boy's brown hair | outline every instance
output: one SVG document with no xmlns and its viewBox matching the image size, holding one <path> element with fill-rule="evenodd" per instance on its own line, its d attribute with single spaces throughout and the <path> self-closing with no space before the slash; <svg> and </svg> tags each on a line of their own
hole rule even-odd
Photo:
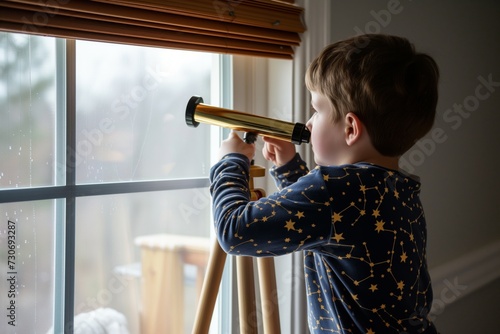
<svg viewBox="0 0 500 334">
<path fill-rule="evenodd" d="M 334 111 L 333 120 L 336 121 L 349 112 L 356 114 L 366 128 L 373 145 L 382 155 L 395 157 L 403 154 L 430 130 L 434 122 L 438 95 L 439 70 L 435 61 L 428 55 L 416 52 L 413 45 L 405 38 L 394 36 L 375 34 L 367 34 L 354 37 L 329 45 L 310 65 L 306 74 L 306 85 L 309 90 L 322 94 L 330 100 Z"/>
</svg>

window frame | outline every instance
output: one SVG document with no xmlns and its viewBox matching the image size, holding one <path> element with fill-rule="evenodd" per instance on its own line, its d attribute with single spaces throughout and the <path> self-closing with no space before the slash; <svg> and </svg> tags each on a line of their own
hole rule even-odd
<svg viewBox="0 0 500 334">
<path fill-rule="evenodd" d="M 55 184 L 51 186 L 6 189 L 0 190 L 0 203 L 25 202 L 50 199 L 55 200 L 54 213 L 55 220 L 54 229 L 54 304 L 53 327 L 54 333 L 73 333 L 75 302 L 75 264 L 76 224 L 76 199 L 81 197 L 146 192 L 200 188 L 207 188 L 210 184 L 208 177 L 197 177 L 167 180 L 157 180 L 80 184 L 76 183 L 75 155 L 67 152 L 76 152 L 76 39 L 56 39 L 56 87 L 57 93 L 55 127 L 55 161 L 54 176 Z M 225 108 L 230 108 L 232 104 L 232 55 L 217 55 L 218 63 L 215 67 L 214 73 L 218 82 L 212 95 L 212 100 Z M 210 140 L 219 142 L 222 137 L 222 130 L 213 128 Z M 221 289 L 221 299 L 227 301 L 231 296 L 229 289 Z M 229 326 L 219 317 L 216 321 L 218 326 Z M 213 88 L 216 82 L 212 81 Z"/>
</svg>

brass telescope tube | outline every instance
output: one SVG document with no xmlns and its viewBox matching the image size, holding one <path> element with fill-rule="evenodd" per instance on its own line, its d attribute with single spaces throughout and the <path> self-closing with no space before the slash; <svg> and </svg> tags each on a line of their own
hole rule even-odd
<svg viewBox="0 0 500 334">
<path fill-rule="evenodd" d="M 187 105 L 185 119 L 188 126 L 196 127 L 201 123 L 205 123 L 244 132 L 257 134 L 263 136 L 289 141 L 295 144 L 308 143 L 310 139 L 310 131 L 303 123 L 293 123 L 251 114 L 213 106 L 204 104 L 202 98 L 198 96 L 192 96 Z"/>
</svg>

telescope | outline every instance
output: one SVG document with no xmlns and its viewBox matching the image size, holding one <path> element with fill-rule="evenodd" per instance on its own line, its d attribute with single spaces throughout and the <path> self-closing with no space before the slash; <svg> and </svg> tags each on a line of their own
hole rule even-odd
<svg viewBox="0 0 500 334">
<path fill-rule="evenodd" d="M 238 131 L 242 131 L 246 133 L 245 141 L 250 142 L 254 142 L 257 135 L 288 141 L 299 146 L 302 143 L 308 143 L 310 139 L 310 131 L 303 123 L 293 123 L 237 111 L 204 104 L 203 98 L 198 96 L 192 96 L 189 101 L 186 108 L 185 120 L 187 125 L 193 127 L 197 127 L 200 123 L 204 123 L 232 129 Z"/>
</svg>

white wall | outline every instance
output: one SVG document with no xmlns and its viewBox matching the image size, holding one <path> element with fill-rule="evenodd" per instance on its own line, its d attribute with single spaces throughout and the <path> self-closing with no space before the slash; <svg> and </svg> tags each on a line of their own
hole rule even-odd
<svg viewBox="0 0 500 334">
<path fill-rule="evenodd" d="M 439 64 L 441 72 L 440 95 L 435 126 L 438 136 L 429 135 L 405 155 L 402 165 L 422 178 L 422 196 L 428 222 L 428 262 L 431 268 L 437 268 L 487 245 L 500 242 L 500 177 L 495 174 L 499 168 L 500 124 L 500 2 L 463 0 L 421 1 L 402 0 L 350 1 L 332 0 L 332 42 L 361 33 L 385 33 L 407 37 L 414 43 L 417 49 L 433 56 Z M 500 326 L 500 317 L 492 315 L 500 310 L 500 292 L 498 279 L 462 299 L 454 298 L 452 294 L 445 295 L 450 302 L 437 313 L 436 322 L 442 333 L 494 333 Z M 467 268 L 461 268 L 461 274 L 449 278 L 449 282 L 465 280 Z M 437 299 L 444 293 L 442 282 L 435 282 L 440 290 L 434 291 Z M 486 88 L 484 80 L 495 82 Z M 462 113 L 454 111 L 459 109 L 462 104 Z"/>
</svg>

